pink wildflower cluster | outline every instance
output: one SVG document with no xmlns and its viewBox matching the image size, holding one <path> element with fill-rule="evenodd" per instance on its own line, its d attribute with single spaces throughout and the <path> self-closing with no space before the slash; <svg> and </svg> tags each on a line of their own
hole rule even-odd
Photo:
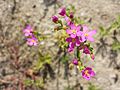
<svg viewBox="0 0 120 90">
<path fill-rule="evenodd" d="M 61 26 L 60 25 L 60 29 L 64 29 L 63 26 L 66 26 L 65 31 L 66 29 L 66 34 L 68 34 L 68 37 L 66 37 L 66 41 L 68 44 L 68 52 L 72 52 L 72 51 L 76 50 L 76 46 L 78 50 L 79 48 L 79 51 L 83 51 L 81 52 L 88 55 L 90 55 L 91 59 L 94 60 L 93 48 L 90 45 L 91 42 L 94 42 L 93 34 L 94 35 L 96 34 L 96 30 L 90 30 L 86 25 L 77 23 L 75 22 L 73 12 L 69 11 L 69 14 L 66 8 L 61 8 L 59 12 L 59 15 L 63 17 L 61 18 L 64 18 L 64 20 L 66 23 L 65 25 L 61 24 L 63 22 L 62 21 L 58 16 L 54 16 L 52 17 L 52 21 L 57 24 L 59 24 L 60 22 Z M 84 67 L 81 71 L 82 75 L 82 77 L 88 80 L 90 80 L 91 77 L 95 76 L 95 73 L 92 68 L 88 67 Z M 82 61 L 78 61 L 80 60 L 75 58 L 72 63 L 73 64 L 78 66 L 81 67 L 78 63 Z"/>
<path fill-rule="evenodd" d="M 27 38 L 26 41 L 27 39 L 27 44 L 30 46 L 37 46 L 38 42 L 38 40 L 35 36 L 33 32 L 33 28 L 29 25 L 28 24 L 25 28 L 24 30 L 23 28 L 23 32 L 24 34 Z"/>
<path fill-rule="evenodd" d="M 81 68 L 80 66 L 81 73 L 84 79 L 85 78 L 86 80 L 90 80 L 91 77 L 95 76 L 95 73 L 91 67 L 86 67 L 82 66 Z M 80 64 L 81 66 L 81 62 L 77 59 L 76 58 L 72 60 L 72 64 L 73 64 L 78 67 L 79 67 Z M 81 69 L 82 69 L 82 70 L 81 71 Z"/>
</svg>

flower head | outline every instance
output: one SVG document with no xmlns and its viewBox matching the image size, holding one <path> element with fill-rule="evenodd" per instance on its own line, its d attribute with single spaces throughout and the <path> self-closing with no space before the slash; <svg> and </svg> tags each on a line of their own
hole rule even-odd
<svg viewBox="0 0 120 90">
<path fill-rule="evenodd" d="M 69 47 L 68 50 L 68 52 L 71 52 L 75 49 L 73 47 Z"/>
<path fill-rule="evenodd" d="M 37 46 L 38 42 L 37 37 L 36 39 L 33 35 L 31 38 L 27 38 L 27 44 L 30 46 Z"/>
<path fill-rule="evenodd" d="M 80 27 L 81 29 L 80 25 L 77 26 L 73 24 L 71 24 L 69 29 L 66 30 L 67 34 L 68 34 L 73 38 L 75 38 L 77 36 L 81 36 L 81 34 Z"/>
<path fill-rule="evenodd" d="M 56 16 L 52 16 L 52 21 L 55 23 L 57 23 L 58 19 L 58 17 Z"/>
<path fill-rule="evenodd" d="M 88 27 L 84 25 L 83 24 L 82 29 L 83 29 L 81 37 L 82 37 L 82 42 L 83 42 L 87 40 L 93 42 L 94 40 L 93 35 L 96 34 L 96 30 L 93 30 L 89 31 Z"/>
<path fill-rule="evenodd" d="M 86 80 L 90 80 L 91 77 L 95 76 L 95 72 L 91 69 L 93 68 L 87 67 L 83 70 L 82 71 L 82 77 L 86 79 Z"/>
<path fill-rule="evenodd" d="M 29 25 L 27 25 L 23 31 L 24 35 L 27 36 L 32 36 L 33 34 L 33 32 L 32 34 L 33 30 L 31 26 Z"/>
<path fill-rule="evenodd" d="M 66 8 L 61 8 L 59 12 L 59 13 L 61 16 L 65 16 L 66 14 Z"/>
<path fill-rule="evenodd" d="M 68 49 L 70 53 L 71 50 L 72 52 L 75 46 L 80 46 L 80 42 L 79 37 L 75 37 L 75 38 L 68 37 L 66 40 L 69 44 L 69 49 Z"/>
<path fill-rule="evenodd" d="M 71 12 L 69 17 L 72 19 L 74 16 L 72 12 Z"/>
<path fill-rule="evenodd" d="M 84 46 L 83 53 L 88 54 L 90 54 L 90 51 L 88 47 L 86 46 Z"/>
<path fill-rule="evenodd" d="M 72 62 L 74 65 L 78 65 L 78 60 L 76 58 L 72 60 L 74 61 Z"/>
</svg>

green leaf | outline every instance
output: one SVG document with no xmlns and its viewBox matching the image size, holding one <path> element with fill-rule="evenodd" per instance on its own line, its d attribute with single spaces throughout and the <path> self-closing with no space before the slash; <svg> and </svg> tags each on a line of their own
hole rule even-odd
<svg viewBox="0 0 120 90">
<path fill-rule="evenodd" d="M 108 34 L 108 32 L 103 26 L 99 26 L 100 32 L 100 36 L 104 36 Z"/>
<path fill-rule="evenodd" d="M 66 63 L 69 59 L 69 56 L 66 55 L 61 58 L 62 62 L 62 63 Z"/>
<path fill-rule="evenodd" d="M 41 78 L 35 80 L 35 85 L 38 87 L 43 87 L 44 86 L 43 79 L 39 79 Z"/>
<path fill-rule="evenodd" d="M 43 55 L 40 51 L 39 54 L 39 58 L 37 62 L 35 63 L 34 70 L 38 70 L 44 67 L 44 64 L 48 63 L 49 65 L 51 62 L 51 56 L 48 54 Z"/>
<path fill-rule="evenodd" d="M 101 89 L 90 83 L 89 84 L 88 90 L 101 90 Z"/>
<path fill-rule="evenodd" d="M 24 82 L 25 86 L 31 86 L 32 85 L 34 81 L 30 79 L 25 79 Z"/>
<path fill-rule="evenodd" d="M 114 42 L 112 45 L 112 49 L 115 50 L 120 50 L 120 42 Z"/>
<path fill-rule="evenodd" d="M 80 72 L 81 71 L 86 67 L 83 66 L 78 67 L 80 68 Z"/>
<path fill-rule="evenodd" d="M 79 16 L 78 18 L 74 18 L 74 21 L 79 24 L 84 24 L 85 23 L 83 19 L 82 21 Z"/>
</svg>

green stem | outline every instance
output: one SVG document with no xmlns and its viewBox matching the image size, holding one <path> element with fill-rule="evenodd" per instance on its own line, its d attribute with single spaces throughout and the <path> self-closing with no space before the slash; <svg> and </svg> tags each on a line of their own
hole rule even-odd
<svg viewBox="0 0 120 90">
<path fill-rule="evenodd" d="M 77 54 L 76 52 L 78 60 L 80 61 L 80 51 L 78 46 L 77 49 Z"/>
<path fill-rule="evenodd" d="M 80 60 L 81 64 L 82 65 L 83 65 L 81 60 L 80 56 L 80 52 L 79 47 L 77 47 L 77 51 L 76 55 L 78 59 L 79 62 Z"/>
</svg>

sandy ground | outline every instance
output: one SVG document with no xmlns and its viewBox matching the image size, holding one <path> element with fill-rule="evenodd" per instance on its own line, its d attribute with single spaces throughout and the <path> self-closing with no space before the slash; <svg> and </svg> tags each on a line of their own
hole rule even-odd
<svg viewBox="0 0 120 90">
<path fill-rule="evenodd" d="M 14 77 L 14 76 L 18 77 L 20 76 L 13 72 L 15 72 L 15 70 L 11 67 L 11 63 L 15 62 L 13 61 L 15 60 L 11 58 L 12 53 L 11 50 L 13 47 L 19 46 L 19 53 L 14 53 L 19 56 L 19 60 L 24 60 L 23 63 L 26 63 L 26 59 L 31 61 L 37 58 L 37 56 L 33 57 L 32 52 L 34 52 L 38 49 L 34 48 L 27 47 L 27 46 L 24 41 L 24 38 L 21 32 L 22 28 L 24 27 L 24 23 L 28 23 L 28 22 L 32 25 L 39 31 L 43 33 L 51 33 L 51 31 L 54 26 L 54 25 L 51 21 L 51 16 L 57 13 L 58 9 L 58 8 L 54 2 L 54 0 L 0 0 L 0 76 L 1 80 L 5 77 L 7 77 L 7 74 L 3 76 L 3 71 L 6 71 L 7 73 L 11 73 L 10 75 Z M 64 90 L 68 86 L 75 86 L 76 82 L 76 78 L 81 85 L 83 87 L 83 90 L 87 90 L 88 84 L 90 82 L 103 90 L 120 90 L 120 69 L 116 69 L 115 67 L 116 67 L 114 63 L 113 62 L 111 66 L 110 63 L 112 61 L 109 57 L 111 52 L 109 47 L 107 47 L 107 52 L 104 51 L 104 49 L 103 48 L 104 57 L 103 57 L 99 51 L 97 55 L 96 56 L 95 60 L 91 65 L 95 68 L 96 74 L 96 76 L 90 81 L 83 80 L 81 76 L 75 76 L 74 71 L 70 71 L 72 72 L 71 76 L 69 76 L 69 79 L 64 79 L 63 72 L 63 68 L 60 69 L 60 75 L 56 75 L 57 78 L 53 80 L 48 80 L 45 86 L 46 89 L 47 87 L 47 90 Z M 92 19 L 91 23 L 89 23 L 90 27 L 99 30 L 98 28 L 101 24 L 102 25 L 107 28 L 118 15 L 120 15 L 120 0 L 58 0 L 59 4 L 65 6 L 69 6 L 70 4 L 74 5 L 76 9 L 76 13 L 75 15 L 80 17 L 87 22 L 88 22 L 91 17 Z M 116 57 L 115 55 L 116 64 L 120 65 L 120 55 L 118 52 Z M 53 44 L 54 43 L 50 43 L 51 39 L 49 41 L 45 46 L 52 46 Z M 96 48 L 95 52 L 97 51 L 98 47 L 95 43 L 94 47 Z M 110 43 L 111 38 L 110 38 L 105 41 L 109 43 Z M 81 90 L 80 88 L 80 85 L 78 85 L 77 89 L 74 90 Z M 96 38 L 96 43 L 99 43 L 98 39 L 100 38 Z M 54 46 L 53 48 L 52 47 L 53 51 L 55 50 Z M 54 72 L 57 72 L 56 68 Z"/>
</svg>

